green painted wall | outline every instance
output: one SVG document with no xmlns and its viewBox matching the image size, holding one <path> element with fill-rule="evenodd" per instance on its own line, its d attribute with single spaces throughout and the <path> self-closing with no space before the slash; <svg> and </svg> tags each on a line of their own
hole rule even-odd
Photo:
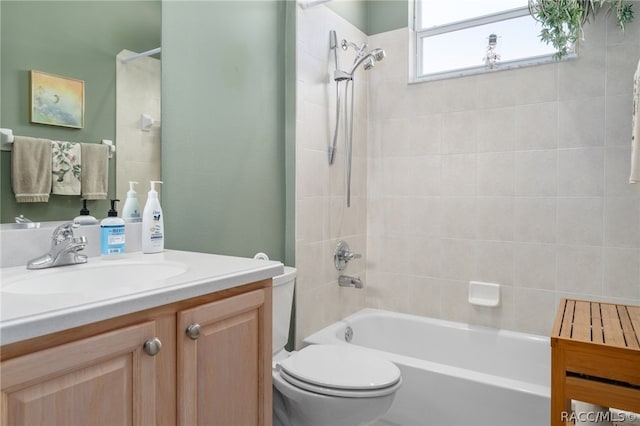
<svg viewBox="0 0 640 426">
<path fill-rule="evenodd" d="M 98 142 L 102 139 L 115 140 L 115 55 L 122 50 L 145 51 L 161 45 L 161 1 L 21 1 L 1 0 L 0 5 L 0 83 L 2 96 L 0 100 L 0 127 L 14 129 L 14 134 L 82 142 Z M 85 81 L 85 128 L 71 129 L 29 123 L 29 69 L 67 76 Z M 0 160 L 0 221 L 11 222 L 16 215 L 22 214 L 34 220 L 70 220 L 78 214 L 81 204 L 79 196 L 51 196 L 49 203 L 16 203 L 10 183 L 10 152 L 2 152 Z M 108 209 L 108 201 L 89 201 L 89 208 L 96 217 L 105 217 Z M 110 193 L 115 194 L 115 162 L 110 160 Z"/>
<path fill-rule="evenodd" d="M 368 25 L 368 1 L 364 0 L 330 0 L 329 2 L 325 3 L 328 8 L 332 10 L 366 34 L 369 34 Z"/>
<path fill-rule="evenodd" d="M 162 62 L 163 106 L 162 174 L 164 182 L 162 200 L 165 215 L 166 247 L 231 255 L 252 256 L 257 252 L 266 252 L 271 259 L 285 260 L 285 207 L 288 187 L 285 169 L 285 158 L 293 158 L 285 143 L 285 37 L 291 35 L 287 1 L 164 1 L 162 17 L 163 58 Z"/>
<path fill-rule="evenodd" d="M 371 35 L 406 27 L 408 26 L 408 14 L 409 0 L 333 0 L 326 3 L 327 6 L 366 34 Z"/>
<path fill-rule="evenodd" d="M 367 34 L 371 35 L 402 28 L 408 27 L 409 17 L 409 0 L 368 0 L 368 29 Z"/>
</svg>

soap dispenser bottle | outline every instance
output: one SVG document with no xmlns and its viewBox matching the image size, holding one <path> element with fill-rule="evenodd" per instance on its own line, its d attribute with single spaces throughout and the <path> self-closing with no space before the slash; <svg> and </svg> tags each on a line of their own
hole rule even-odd
<svg viewBox="0 0 640 426">
<path fill-rule="evenodd" d="M 111 208 L 108 212 L 108 217 L 104 219 L 100 222 L 101 232 L 101 255 L 107 257 L 114 257 L 125 253 L 125 221 L 121 218 L 116 217 L 118 213 L 115 209 L 115 203 L 120 200 L 116 199 L 111 199 Z"/>
<path fill-rule="evenodd" d="M 136 191 L 135 191 L 133 186 L 139 182 L 129 181 L 129 189 L 122 212 L 122 216 L 126 223 L 140 222 L 142 219 L 141 217 L 139 204 Z"/>
<path fill-rule="evenodd" d="M 98 221 L 95 217 L 90 215 L 90 212 L 87 207 L 87 199 L 82 199 L 83 205 L 82 209 L 80 211 L 79 216 L 75 217 L 73 221 L 75 224 L 82 225 L 97 225 Z"/>
<path fill-rule="evenodd" d="M 158 194 L 155 188 L 155 184 L 164 182 L 160 181 L 151 181 L 147 201 L 143 210 L 142 223 L 142 249 L 143 253 L 156 253 L 164 251 L 164 236 L 163 213 L 158 198 Z"/>
</svg>

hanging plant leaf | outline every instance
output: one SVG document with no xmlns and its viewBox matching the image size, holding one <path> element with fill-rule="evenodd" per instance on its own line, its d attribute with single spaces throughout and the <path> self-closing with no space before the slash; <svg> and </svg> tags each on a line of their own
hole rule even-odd
<svg viewBox="0 0 640 426">
<path fill-rule="evenodd" d="M 541 24 L 542 28 L 540 34 L 541 41 L 552 45 L 556 50 L 555 58 L 560 59 L 569 54 L 580 40 L 584 40 L 583 26 L 598 14 L 602 9 L 606 9 L 608 14 L 615 10 L 618 25 L 623 32 L 625 24 L 632 22 L 634 17 L 633 5 L 628 1 L 620 0 L 529 0 L 528 4 L 531 15 Z"/>
</svg>

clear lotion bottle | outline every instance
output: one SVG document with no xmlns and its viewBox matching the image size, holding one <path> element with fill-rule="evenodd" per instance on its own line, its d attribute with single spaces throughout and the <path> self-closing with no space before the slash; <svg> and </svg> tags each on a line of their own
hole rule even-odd
<svg viewBox="0 0 640 426">
<path fill-rule="evenodd" d="M 156 253 L 164 251 L 164 236 L 163 213 L 158 198 L 158 194 L 155 188 L 155 184 L 164 182 L 160 181 L 151 181 L 147 200 L 143 211 L 142 220 L 142 249 L 143 253 Z"/>
</svg>

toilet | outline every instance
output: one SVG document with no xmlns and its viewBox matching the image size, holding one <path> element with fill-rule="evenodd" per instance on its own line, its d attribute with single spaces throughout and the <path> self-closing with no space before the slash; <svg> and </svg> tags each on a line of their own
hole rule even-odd
<svg viewBox="0 0 640 426">
<path fill-rule="evenodd" d="M 384 415 L 390 407 L 402 381 L 399 369 L 394 364 L 367 351 L 350 345 L 310 345 L 298 351 L 288 352 L 284 348 L 288 340 L 294 285 L 296 272 L 295 268 L 285 267 L 285 274 L 273 278 L 273 358 L 272 367 L 273 389 L 273 426 L 352 426 L 369 425 Z"/>
</svg>

